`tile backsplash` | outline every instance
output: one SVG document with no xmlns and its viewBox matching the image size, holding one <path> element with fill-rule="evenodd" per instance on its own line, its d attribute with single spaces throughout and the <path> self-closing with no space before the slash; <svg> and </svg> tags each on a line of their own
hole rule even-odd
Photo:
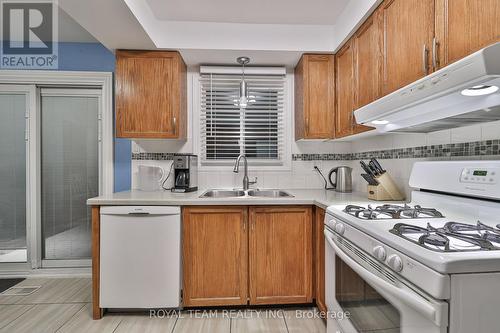
<svg viewBox="0 0 500 333">
<path fill-rule="evenodd" d="M 377 157 L 401 188 L 407 193 L 408 199 L 411 189 L 407 186 L 412 165 L 417 161 L 431 160 L 476 159 L 500 159 L 500 122 L 490 123 L 424 134 L 389 134 L 365 138 L 350 142 L 294 142 L 292 146 L 292 160 L 290 169 L 282 171 L 268 171 L 250 170 L 249 178 L 258 177 L 257 186 L 263 188 L 322 188 L 324 184 L 323 178 L 312 168 L 317 165 L 326 176 L 331 168 L 342 165 L 353 167 L 353 188 L 357 191 L 366 191 L 366 182 L 359 176 L 362 172 L 358 160 Z M 162 142 L 153 143 L 149 141 L 145 143 L 139 141 L 132 145 L 132 188 L 137 188 L 137 166 L 141 164 L 156 165 L 160 166 L 168 173 L 175 152 L 182 151 Z M 199 175 L 199 188 L 241 187 L 243 173 L 236 174 L 226 167 L 225 170 L 211 171 L 200 170 Z M 173 174 L 165 185 L 169 188 L 173 183 Z"/>
<path fill-rule="evenodd" d="M 323 188 L 324 182 L 320 175 L 312 168 L 316 165 L 323 171 L 326 177 L 329 170 L 335 166 L 344 165 L 350 166 L 351 161 L 293 161 L 290 170 L 280 171 L 267 171 L 249 170 L 249 174 L 250 180 L 257 176 L 257 183 L 255 186 L 261 188 Z M 225 169 L 220 171 L 206 171 L 202 170 L 198 172 L 200 189 L 213 188 L 231 188 L 242 187 L 243 172 L 234 173 L 229 169 Z M 132 188 L 137 189 L 137 175 L 138 165 L 153 165 L 162 167 L 168 175 L 173 160 L 158 159 L 160 160 L 146 160 L 132 159 Z M 170 188 L 173 184 L 173 171 L 172 174 L 165 184 L 165 188 Z"/>
<path fill-rule="evenodd" d="M 358 158 L 353 159 L 353 174 L 358 175 L 363 172 L 359 164 L 359 159 L 366 159 L 372 156 L 380 158 L 382 166 L 389 172 L 401 189 L 405 191 L 409 199 L 411 190 L 408 185 L 410 173 L 414 163 L 418 161 L 443 160 L 471 160 L 500 159 L 500 121 L 470 126 L 424 134 L 390 134 L 368 138 L 352 142 L 352 154 Z M 366 183 L 359 177 L 353 177 L 353 189 L 359 191 L 366 191 Z"/>
</svg>

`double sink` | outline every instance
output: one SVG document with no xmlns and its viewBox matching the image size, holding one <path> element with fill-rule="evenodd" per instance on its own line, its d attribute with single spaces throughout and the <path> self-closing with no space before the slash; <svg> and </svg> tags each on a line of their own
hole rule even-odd
<svg viewBox="0 0 500 333">
<path fill-rule="evenodd" d="M 281 190 L 261 190 L 257 189 L 245 190 L 236 190 L 214 189 L 209 189 L 199 197 L 202 198 L 262 198 L 290 198 L 294 196 L 285 191 Z"/>
</svg>

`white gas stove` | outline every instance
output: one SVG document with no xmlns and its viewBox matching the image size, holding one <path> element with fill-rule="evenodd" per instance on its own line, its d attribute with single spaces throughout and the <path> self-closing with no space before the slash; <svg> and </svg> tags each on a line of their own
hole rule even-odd
<svg viewBox="0 0 500 333">
<path fill-rule="evenodd" d="M 325 219 L 326 276 L 327 304 L 331 312 L 350 311 L 354 313 L 350 320 L 328 320 L 329 332 L 363 332 L 373 330 L 380 332 L 450 332 L 454 333 L 499 331 L 497 324 L 497 315 L 488 315 L 490 309 L 500 307 L 500 161 L 456 161 L 452 162 L 420 162 L 415 164 L 410 180 L 410 185 L 421 190 L 412 192 L 412 201 L 407 204 L 364 202 L 329 207 Z M 370 321 L 366 318 L 378 318 Z"/>
</svg>

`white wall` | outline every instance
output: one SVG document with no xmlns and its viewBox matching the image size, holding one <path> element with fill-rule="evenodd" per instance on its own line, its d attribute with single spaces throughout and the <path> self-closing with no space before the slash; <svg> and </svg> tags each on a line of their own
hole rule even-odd
<svg viewBox="0 0 500 333">
<path fill-rule="evenodd" d="M 344 42 L 348 40 L 357 29 L 371 14 L 383 0 L 350 0 L 348 4 L 339 17 L 336 22 L 333 34 L 333 40 L 334 52 L 336 52 L 340 49 Z"/>
<path fill-rule="evenodd" d="M 481 125 L 476 125 L 426 134 L 390 134 L 366 138 L 350 142 L 296 141 L 290 140 L 289 154 L 351 153 L 431 145 L 469 142 L 485 140 L 500 139 L 500 121 Z M 331 168 L 341 165 L 347 165 L 353 167 L 353 188 L 358 191 L 366 192 L 366 182 L 359 176 L 362 172 L 358 159 L 354 161 L 292 161 L 288 169 L 279 171 L 273 170 L 264 170 L 250 166 L 249 177 L 258 177 L 257 186 L 261 188 L 323 188 L 324 182 L 313 168 L 316 164 L 326 176 Z M 196 81 L 198 77 L 198 68 L 191 68 L 188 73 L 188 139 L 183 142 L 164 140 L 138 140 L 132 144 L 132 152 L 199 153 L 196 142 L 196 134 L 193 135 L 193 116 L 198 113 L 194 108 L 199 106 L 196 97 Z M 243 174 L 233 174 L 231 166 L 220 167 L 216 170 L 201 170 L 199 174 L 199 188 L 214 188 L 241 187 Z M 390 173 L 397 183 L 409 196 L 410 190 L 407 184 L 413 163 L 419 160 L 431 160 L 429 159 L 407 159 L 380 159 L 381 163 Z M 141 164 L 156 165 L 163 167 L 167 173 L 172 161 L 156 161 L 132 160 L 132 189 L 137 188 L 137 166 Z M 290 125 L 288 131 L 293 138 L 294 131 L 293 108 L 293 89 L 287 104 L 291 105 L 286 109 L 290 116 L 288 120 Z M 458 157 L 462 159 L 480 159 L 477 157 Z M 171 187 L 174 179 L 170 179 L 166 186 Z M 293 88 L 293 73 L 288 73 L 292 80 L 290 84 Z M 500 158 L 497 156 L 486 156 L 485 158 Z"/>
<path fill-rule="evenodd" d="M 313 168 L 316 164 L 326 175 L 333 166 L 348 165 L 349 161 L 292 161 L 286 170 L 263 170 L 257 167 L 250 167 L 249 177 L 258 177 L 257 186 L 261 188 L 322 188 L 324 184 L 323 180 Z M 193 68 L 188 71 L 188 135 L 187 140 L 183 142 L 164 140 L 137 140 L 132 143 L 132 153 L 147 152 L 184 153 L 199 153 L 196 141 L 196 125 L 192 126 L 196 120 L 192 118 L 200 112 L 194 107 L 200 107 L 196 95 L 198 75 L 198 68 Z M 241 187 L 243 174 L 233 174 L 231 165 L 225 167 L 219 167 L 215 170 L 203 169 L 199 171 L 199 188 Z M 289 143 L 288 154 L 321 153 L 347 153 L 351 151 L 351 142 L 336 142 L 306 141 L 296 142 L 292 139 Z M 287 130 L 291 139 L 294 133 L 293 104 L 293 72 L 287 74 L 289 80 L 288 85 L 289 93 L 288 106 L 285 111 L 289 114 L 287 121 L 289 126 Z M 132 189 L 137 188 L 137 166 L 142 164 L 162 166 L 167 173 L 170 168 L 172 161 L 154 161 L 132 160 Z M 164 186 L 171 187 L 174 179 L 170 179 Z"/>
<path fill-rule="evenodd" d="M 352 152 L 360 152 L 413 147 L 419 146 L 448 144 L 500 139 L 500 121 L 479 125 L 475 125 L 425 134 L 390 134 L 368 138 L 352 142 Z M 481 159 L 500 159 L 499 155 L 476 157 L 425 158 L 419 159 L 412 158 L 396 159 L 382 159 L 378 161 L 386 168 L 396 182 L 407 194 L 408 199 L 411 191 L 408 184 L 410 173 L 414 163 L 418 161 L 427 160 L 441 160 L 464 159 L 468 160 Z M 353 186 L 356 191 L 366 191 L 366 182 L 359 175 L 363 172 L 358 161 L 352 161 L 351 165 L 354 169 L 353 174 Z"/>
</svg>

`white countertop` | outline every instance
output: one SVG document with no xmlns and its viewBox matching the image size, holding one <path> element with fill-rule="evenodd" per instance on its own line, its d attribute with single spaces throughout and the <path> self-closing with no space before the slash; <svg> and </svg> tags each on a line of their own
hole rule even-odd
<svg viewBox="0 0 500 333">
<path fill-rule="evenodd" d="M 362 192 L 342 193 L 320 189 L 284 189 L 294 197 L 282 198 L 251 198 L 247 197 L 235 198 L 199 198 L 206 190 L 201 190 L 189 193 L 173 193 L 169 191 L 164 191 L 148 192 L 136 190 L 115 193 L 92 198 L 87 200 L 87 205 L 101 206 L 118 205 L 140 205 L 144 206 L 151 205 L 179 206 L 194 205 L 315 205 L 325 209 L 331 205 L 346 204 L 372 201 L 367 198 L 367 194 Z"/>
</svg>

